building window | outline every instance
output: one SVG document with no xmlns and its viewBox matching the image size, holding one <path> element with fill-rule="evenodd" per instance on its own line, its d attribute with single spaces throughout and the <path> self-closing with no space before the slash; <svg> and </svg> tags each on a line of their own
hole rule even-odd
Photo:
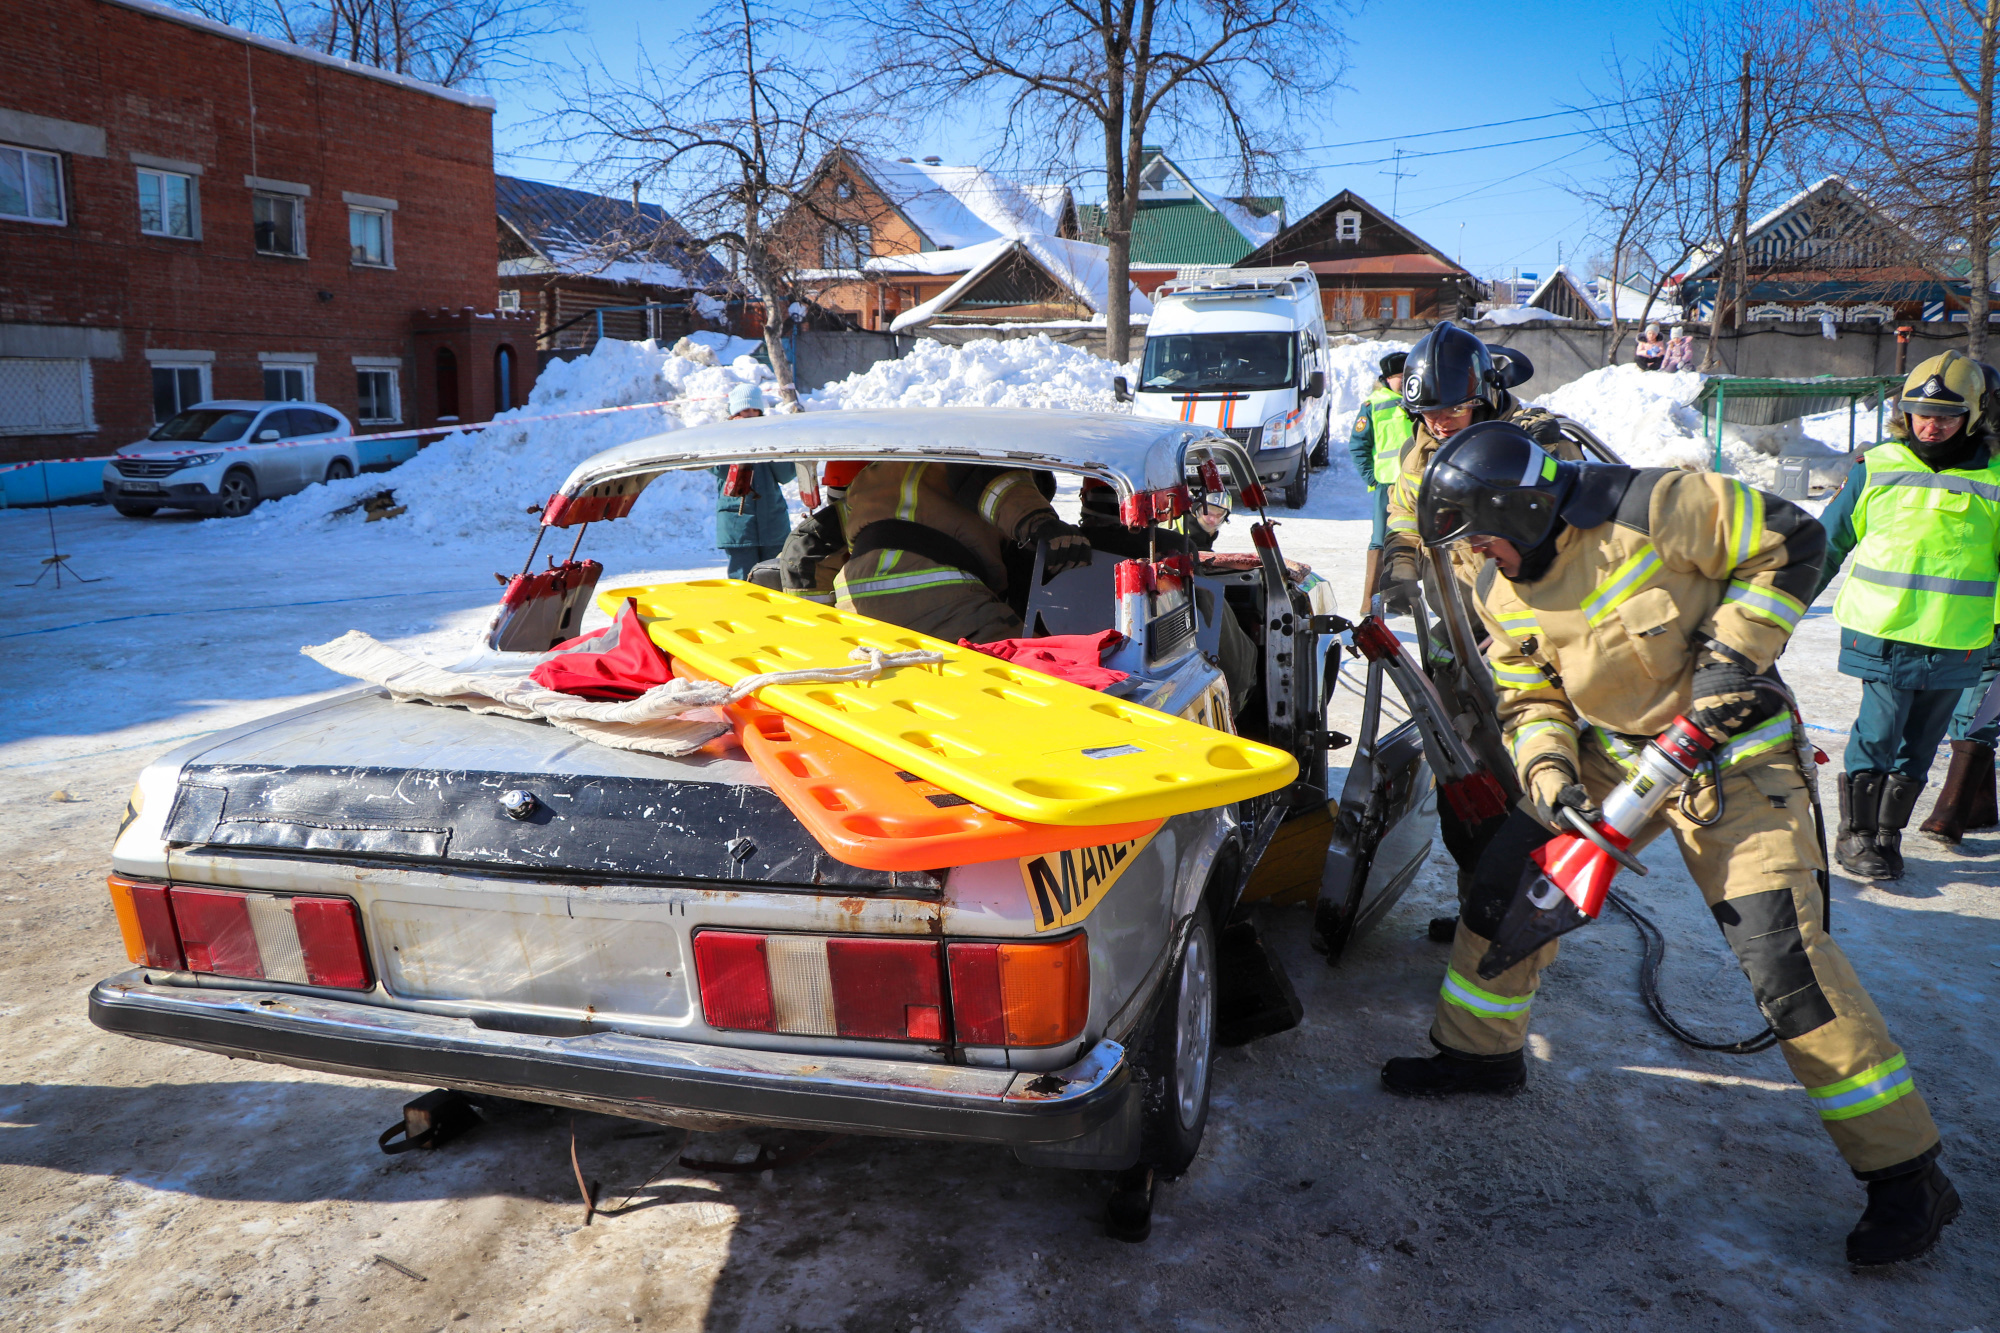
<svg viewBox="0 0 2000 1333">
<path fill-rule="evenodd" d="M 357 390 L 359 421 L 363 424 L 387 424 L 401 422 L 398 376 L 393 369 L 357 369 Z"/>
<path fill-rule="evenodd" d="M 521 292 L 517 289 L 503 289 L 498 292 L 498 308 L 505 310 L 517 310 L 521 308 Z"/>
<path fill-rule="evenodd" d="M 303 201 L 295 195 L 260 193 L 253 194 L 253 213 L 255 248 L 259 253 L 292 257 L 304 257 Z"/>
<path fill-rule="evenodd" d="M 191 176 L 175 173 L 141 168 L 137 173 L 140 219 L 140 228 L 143 234 L 193 239 L 197 237 L 195 181 Z"/>
<path fill-rule="evenodd" d="M 1357 211 L 1350 210 L 1341 212 L 1336 215 L 1336 240 L 1342 242 L 1358 242 L 1361 235 L 1361 214 Z"/>
<path fill-rule="evenodd" d="M 60 157 L 55 154 L 0 144 L 0 217 L 56 225 L 64 224 L 66 217 Z"/>
<path fill-rule="evenodd" d="M 1412 318 L 1412 296 L 1408 294 L 1398 294 L 1395 299 L 1395 317 L 1400 320 L 1408 320 Z"/>
<path fill-rule="evenodd" d="M 280 365 L 266 364 L 263 369 L 263 398 L 270 401 L 311 401 L 313 397 L 313 367 L 306 365 Z"/>
<path fill-rule="evenodd" d="M 495 414 L 511 410 L 515 405 L 514 397 L 515 361 L 513 349 L 504 343 L 495 349 Z"/>
<path fill-rule="evenodd" d="M 151 368 L 154 418 L 156 422 L 163 422 L 209 397 L 207 385 L 208 367 L 201 365 L 172 365 L 155 363 Z"/>
<path fill-rule="evenodd" d="M 83 359 L 0 358 L 0 436 L 90 432 L 96 428 L 92 406 L 92 379 L 90 361 Z"/>
<path fill-rule="evenodd" d="M 850 224 L 828 231 L 823 238 L 822 249 L 822 267 L 830 269 L 850 269 L 859 267 L 863 257 L 872 255 L 872 232 L 869 226 L 862 224 Z"/>
<path fill-rule="evenodd" d="M 393 267 L 391 215 L 385 210 L 351 207 L 349 213 L 350 259 L 355 266 Z"/>
</svg>

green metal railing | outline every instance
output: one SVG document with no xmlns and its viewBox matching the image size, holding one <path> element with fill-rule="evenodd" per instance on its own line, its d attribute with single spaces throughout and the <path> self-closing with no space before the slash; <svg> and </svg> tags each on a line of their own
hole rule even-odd
<svg viewBox="0 0 2000 1333">
<path fill-rule="evenodd" d="M 1901 376 L 1829 377 L 1798 379 L 1716 376 L 1705 381 L 1694 405 L 1703 412 L 1704 442 L 1710 446 L 1715 470 L 1721 471 L 1722 424 L 1726 420 L 1741 425 L 1770 425 L 1832 410 L 1844 402 L 1848 410 L 1849 455 L 1854 454 L 1857 441 L 1856 407 L 1863 399 L 1876 399 L 1875 444 L 1882 442 L 1887 402 L 1901 388 Z"/>
</svg>

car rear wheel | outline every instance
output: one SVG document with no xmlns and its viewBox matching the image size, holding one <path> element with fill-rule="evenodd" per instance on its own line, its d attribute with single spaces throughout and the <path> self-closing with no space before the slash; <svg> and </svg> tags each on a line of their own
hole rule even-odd
<svg viewBox="0 0 2000 1333">
<path fill-rule="evenodd" d="M 329 483 L 350 478 L 354 475 L 353 468 L 345 458 L 335 458 L 327 466 L 324 481 Z"/>
<path fill-rule="evenodd" d="M 1197 911 L 1152 1027 L 1138 1055 L 1137 1065 L 1142 1077 L 1142 1161 L 1166 1178 L 1177 1177 L 1190 1166 L 1199 1149 L 1209 1111 L 1216 1007 L 1216 941 L 1208 906 L 1204 902 Z"/>
<path fill-rule="evenodd" d="M 1286 507 L 1295 510 L 1303 508 L 1307 502 L 1311 467 L 1302 458 L 1297 478 L 1286 487 L 1284 495 Z"/>
<path fill-rule="evenodd" d="M 220 485 L 218 512 L 225 517 L 241 517 L 252 511 L 260 501 L 259 491 L 254 475 L 246 469 L 235 469 L 225 475 Z"/>
<path fill-rule="evenodd" d="M 132 503 L 114 500 L 113 505 L 115 512 L 124 517 L 141 518 L 153 516 L 157 511 L 158 506 Z"/>
</svg>

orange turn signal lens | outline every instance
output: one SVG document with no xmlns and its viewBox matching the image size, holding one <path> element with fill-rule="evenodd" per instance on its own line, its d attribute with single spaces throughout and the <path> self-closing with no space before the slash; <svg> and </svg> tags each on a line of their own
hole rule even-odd
<svg viewBox="0 0 2000 1333">
<path fill-rule="evenodd" d="M 111 875 L 107 881 L 128 959 L 133 963 L 171 970 L 181 970 L 185 963 L 166 885 Z"/>
<path fill-rule="evenodd" d="M 1083 1031 L 1090 1005 L 1087 937 L 1081 931 L 1059 941 L 1011 944 L 951 943 L 948 952 L 957 1039 L 963 1044 L 1026 1047 L 1052 1046 L 1077 1038 Z"/>
</svg>

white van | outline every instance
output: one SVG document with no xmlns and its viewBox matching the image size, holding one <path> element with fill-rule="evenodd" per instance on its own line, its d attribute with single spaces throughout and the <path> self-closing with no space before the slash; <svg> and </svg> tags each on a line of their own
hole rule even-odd
<svg viewBox="0 0 2000 1333">
<path fill-rule="evenodd" d="M 1286 506 L 1297 510 L 1305 505 L 1311 468 L 1325 465 L 1329 423 L 1325 369 L 1326 335 L 1317 278 L 1303 262 L 1288 268 L 1186 270 L 1155 293 L 1134 407 L 1137 416 L 1217 425 L 1250 448 L 1265 487 L 1283 489 Z"/>
</svg>

